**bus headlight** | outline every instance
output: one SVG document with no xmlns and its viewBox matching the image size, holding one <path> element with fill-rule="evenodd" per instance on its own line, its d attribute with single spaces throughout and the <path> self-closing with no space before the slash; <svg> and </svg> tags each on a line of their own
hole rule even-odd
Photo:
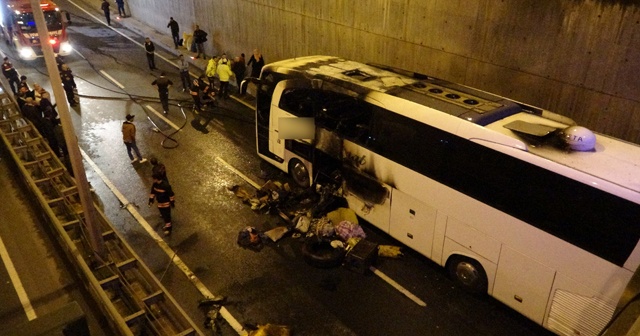
<svg viewBox="0 0 640 336">
<path fill-rule="evenodd" d="M 68 42 L 64 42 L 60 44 L 60 49 L 59 49 L 61 53 L 63 53 L 67 54 L 71 52 L 73 50 L 71 44 Z"/>
<path fill-rule="evenodd" d="M 28 59 L 35 58 L 36 55 L 31 47 L 24 47 L 20 49 L 19 54 L 20 52 L 20 57 L 24 59 Z"/>
</svg>

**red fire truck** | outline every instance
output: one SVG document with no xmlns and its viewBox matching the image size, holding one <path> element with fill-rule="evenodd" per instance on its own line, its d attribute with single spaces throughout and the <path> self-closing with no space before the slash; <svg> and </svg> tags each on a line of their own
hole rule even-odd
<svg viewBox="0 0 640 336">
<path fill-rule="evenodd" d="M 42 42 L 37 30 L 33 14 L 33 10 L 30 0 L 0 0 L 0 25 L 5 38 L 8 44 L 15 47 L 20 57 L 25 60 L 31 60 L 43 56 L 41 46 Z M 66 32 L 66 24 L 65 17 L 57 5 L 52 0 L 40 0 L 40 6 L 43 11 L 49 35 L 45 41 L 53 45 L 54 52 L 64 56 L 69 54 L 72 50 Z"/>
</svg>

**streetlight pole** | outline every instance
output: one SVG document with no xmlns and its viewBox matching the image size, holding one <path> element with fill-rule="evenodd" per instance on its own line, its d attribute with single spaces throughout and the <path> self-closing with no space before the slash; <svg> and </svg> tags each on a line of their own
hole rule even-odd
<svg viewBox="0 0 640 336">
<path fill-rule="evenodd" d="M 95 210 L 88 183 L 77 140 L 71 119 L 69 109 L 63 88 L 61 78 L 57 66 L 53 49 L 49 41 L 49 34 L 42 9 L 40 5 L 40 0 L 30 0 L 43 54 L 48 72 L 52 89 L 58 108 L 62 128 L 69 154 L 69 158 L 73 172 L 81 204 L 84 210 L 84 221 L 89 239 L 90 244 L 94 253 L 104 258 L 104 242 L 100 229 L 97 225 Z"/>
</svg>

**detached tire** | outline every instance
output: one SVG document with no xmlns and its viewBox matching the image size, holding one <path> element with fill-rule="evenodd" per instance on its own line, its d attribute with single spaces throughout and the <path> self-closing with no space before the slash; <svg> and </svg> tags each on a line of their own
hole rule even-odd
<svg viewBox="0 0 640 336">
<path fill-rule="evenodd" d="M 452 256 L 447 264 L 447 268 L 449 275 L 452 280 L 466 291 L 476 294 L 486 294 L 488 289 L 488 279 L 485 271 L 481 264 L 474 259 L 458 255 Z"/>
<path fill-rule="evenodd" d="M 345 255 L 344 249 L 338 248 L 334 248 L 331 246 L 329 241 L 311 239 L 305 242 L 302 247 L 302 252 L 304 260 L 310 265 L 319 268 L 332 268 L 341 265 Z"/>
</svg>

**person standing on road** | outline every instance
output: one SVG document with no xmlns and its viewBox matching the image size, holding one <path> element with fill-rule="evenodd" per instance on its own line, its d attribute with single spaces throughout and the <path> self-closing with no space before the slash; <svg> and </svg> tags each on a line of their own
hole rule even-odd
<svg viewBox="0 0 640 336">
<path fill-rule="evenodd" d="M 229 65 L 229 61 L 227 58 L 226 54 L 223 54 L 221 58 L 217 67 L 217 72 L 220 82 L 220 86 L 219 95 L 221 99 L 225 99 L 229 97 L 228 87 L 230 78 L 234 75 Z"/>
<path fill-rule="evenodd" d="M 103 0 L 102 5 L 101 3 L 101 8 L 103 11 L 108 25 L 111 26 L 110 21 L 110 4 L 106 1 L 108 0 Z"/>
<path fill-rule="evenodd" d="M 124 5 L 124 0 L 115 0 L 115 1 L 117 5 L 119 15 L 124 18 L 125 17 L 126 17 Z"/>
<path fill-rule="evenodd" d="M 203 104 L 212 101 L 214 94 L 210 86 L 205 81 L 205 75 L 200 75 L 200 77 L 193 80 L 190 89 L 190 95 L 192 96 L 194 103 L 194 107 L 198 112 L 202 112 Z"/>
<path fill-rule="evenodd" d="M 246 71 L 246 67 L 244 59 L 244 57 L 236 56 L 238 57 L 235 57 L 231 67 L 231 69 L 235 76 L 238 90 L 239 93 L 243 93 L 241 91 L 241 83 L 244 78 L 245 73 Z"/>
<path fill-rule="evenodd" d="M 258 49 L 254 49 L 253 54 L 247 64 L 247 66 L 251 66 L 251 77 L 258 78 L 259 78 L 262 67 L 266 64 L 263 57 Z"/>
<path fill-rule="evenodd" d="M 68 102 L 70 106 L 76 106 L 77 104 L 75 100 L 75 95 L 74 91 L 75 85 L 74 77 L 70 69 L 66 63 L 61 66 L 62 71 L 60 73 L 63 86 L 65 92 L 67 97 Z"/>
<path fill-rule="evenodd" d="M 209 60 L 206 68 L 205 73 L 209 82 L 209 84 L 212 88 L 215 87 L 215 78 L 217 74 L 217 65 L 219 60 L 217 56 L 212 56 L 210 60 Z"/>
<path fill-rule="evenodd" d="M 17 71 L 13 66 L 8 57 L 4 57 L 4 61 L 2 65 L 2 70 L 3 74 L 8 81 L 12 91 L 14 95 L 18 93 L 18 90 L 20 86 L 20 80 L 19 75 Z"/>
<path fill-rule="evenodd" d="M 171 31 L 173 41 L 176 49 L 178 49 L 180 40 L 179 33 L 179 24 L 172 18 L 174 17 L 170 17 L 170 20 L 167 26 Z"/>
<path fill-rule="evenodd" d="M 128 114 L 126 116 L 126 121 L 124 121 L 122 127 L 123 141 L 126 147 L 128 155 L 132 164 L 140 160 L 140 163 L 143 163 L 147 161 L 147 159 L 142 157 L 136 143 L 136 128 L 133 123 L 134 115 Z M 131 152 L 133 150 L 137 156 L 135 159 Z"/>
<path fill-rule="evenodd" d="M 155 80 L 151 83 L 154 86 L 158 89 L 160 101 L 162 105 L 164 115 L 167 114 L 169 109 L 169 102 L 168 89 L 174 84 L 171 80 L 165 77 L 167 75 L 163 72 L 161 72 L 160 77 Z"/>
<path fill-rule="evenodd" d="M 182 91 L 183 92 L 187 91 L 189 88 L 190 77 L 189 72 L 189 64 L 185 59 L 183 54 L 180 54 L 178 58 L 178 66 L 181 80 L 183 88 Z"/>
<path fill-rule="evenodd" d="M 172 231 L 171 208 L 175 207 L 175 196 L 171 186 L 167 180 L 163 179 L 161 175 L 157 174 L 153 174 L 153 184 L 150 193 L 148 203 L 149 207 L 157 200 L 157 206 L 165 224 L 163 228 L 164 234 L 166 236 L 170 235 Z"/>
<path fill-rule="evenodd" d="M 206 60 L 206 56 L 204 48 L 204 43 L 207 42 L 207 36 L 208 34 L 204 31 L 200 29 L 199 25 L 196 25 L 195 28 L 193 35 L 194 40 L 196 44 L 197 50 L 197 54 L 195 58 L 196 59 L 198 59 L 202 54 L 203 59 Z"/>
<path fill-rule="evenodd" d="M 144 45 L 147 59 L 150 70 L 156 70 L 154 57 L 155 55 L 155 46 L 153 42 L 152 42 L 148 36 L 147 38 L 146 36 Z"/>
</svg>

